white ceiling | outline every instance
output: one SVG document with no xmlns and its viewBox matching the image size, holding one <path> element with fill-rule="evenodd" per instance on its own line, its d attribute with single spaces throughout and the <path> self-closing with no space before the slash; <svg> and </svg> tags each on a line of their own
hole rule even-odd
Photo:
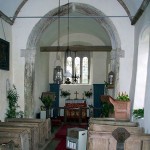
<svg viewBox="0 0 150 150">
<path fill-rule="evenodd" d="M 141 5 L 144 0 L 123 0 L 123 1 L 129 10 L 131 15 L 131 16 L 135 16 L 136 12 L 137 12 Z"/>
<path fill-rule="evenodd" d="M 69 35 L 70 39 L 70 45 L 98 45 L 95 43 L 89 43 L 88 38 L 89 40 L 91 36 L 94 39 L 98 39 L 99 45 L 103 45 L 110 46 L 111 42 L 109 36 L 102 26 L 101 26 L 93 19 L 89 18 L 84 20 L 79 18 L 77 22 L 75 19 L 70 19 L 69 25 L 70 25 Z M 26 3 L 28 3 L 28 0 L 0 0 L 0 16 L 1 16 L 7 21 L 8 19 L 8 23 L 13 24 L 17 16 L 24 5 Z M 144 11 L 147 5 L 150 1 L 150 0 L 117 0 L 120 5 L 124 8 L 131 21 L 131 25 L 132 23 L 132 19 L 137 18 L 136 14 L 138 14 L 137 12 L 140 10 Z M 58 23 L 59 22 L 55 21 L 46 29 L 41 38 L 40 45 L 43 46 L 53 45 L 57 45 L 57 41 L 58 37 L 57 28 Z M 61 38 L 60 40 L 61 45 L 67 45 L 67 32 L 67 19 L 61 19 L 61 33 L 60 31 Z M 70 12 L 70 16 L 81 16 L 83 15 L 76 12 L 72 12 L 71 14 Z M 87 38 L 82 38 L 82 37 L 86 37 Z M 77 27 L 81 26 L 80 27 L 80 28 Z"/>
<path fill-rule="evenodd" d="M 13 17 L 15 15 L 16 11 L 21 3 L 24 1 L 22 0 L 0 0 L 0 9 L 5 15 L 9 17 Z"/>
<path fill-rule="evenodd" d="M 0 0 L 0 11 L 8 17 L 12 17 L 9 19 L 13 20 L 12 16 L 13 17 L 17 17 L 18 14 L 21 9 L 24 5 L 24 4 L 28 2 L 28 0 Z M 137 12 L 140 9 L 138 8 L 145 9 L 145 8 L 140 6 L 144 5 L 143 6 L 147 3 L 149 3 L 150 0 L 117 0 L 122 6 L 125 10 L 129 16 L 135 16 Z M 125 9 L 126 8 L 128 9 Z"/>
<path fill-rule="evenodd" d="M 111 46 L 111 42 L 108 35 L 103 27 L 99 25 L 100 24 L 93 19 L 91 18 L 86 19 L 78 18 L 77 20 L 75 19 L 69 19 L 69 40 L 70 45 L 99 45 L 97 44 Z M 40 42 L 41 42 L 40 45 L 42 46 L 57 45 L 58 33 L 58 20 L 56 20 L 48 27 L 47 28 L 42 35 Z M 60 42 L 61 40 L 60 45 L 66 46 L 68 41 L 68 20 L 63 18 L 61 19 L 60 20 L 60 38 L 61 36 Z M 76 12 L 73 12 L 68 15 L 72 16 L 83 16 L 83 15 Z M 97 41 L 100 43 L 93 43 L 92 41 L 93 37 L 95 40 L 93 41 Z M 86 29 L 85 27 L 86 25 Z M 47 38 L 48 37 L 50 38 Z M 82 38 L 83 37 L 85 38 Z M 99 39 L 101 40 L 98 40 Z M 90 41 L 92 42 L 89 42 Z"/>
</svg>

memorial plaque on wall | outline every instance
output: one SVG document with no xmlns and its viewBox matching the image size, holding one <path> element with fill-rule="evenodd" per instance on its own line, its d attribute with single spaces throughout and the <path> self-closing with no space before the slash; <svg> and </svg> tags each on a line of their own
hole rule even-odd
<svg viewBox="0 0 150 150">
<path fill-rule="evenodd" d="M 2 39 L 0 39 L 0 69 L 5 70 L 9 70 L 9 42 L 6 41 Z"/>
</svg>

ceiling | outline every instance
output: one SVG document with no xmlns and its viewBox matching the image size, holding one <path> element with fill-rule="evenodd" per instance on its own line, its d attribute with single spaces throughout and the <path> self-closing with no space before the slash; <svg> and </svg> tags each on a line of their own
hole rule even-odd
<svg viewBox="0 0 150 150">
<path fill-rule="evenodd" d="M 13 24 L 17 16 L 24 5 L 24 4 L 28 2 L 28 0 L 0 0 L 0 16 L 2 16 L 2 14 L 6 17 L 8 18 L 9 22 L 9 23 Z M 150 1 L 150 0 L 117 0 L 122 6 L 124 8 L 132 22 L 132 18 L 133 20 L 136 15 L 137 15 L 138 11 L 144 11 L 144 10 Z"/>
<path fill-rule="evenodd" d="M 93 18 L 84 19 L 80 18 L 77 19 L 79 20 L 74 19 L 70 19 L 69 22 L 69 41 L 70 45 L 84 45 L 88 46 L 97 45 L 105 45 L 110 46 L 111 44 L 111 40 L 110 42 L 109 36 L 103 27 L 98 24 L 100 23 L 96 22 Z M 49 26 L 47 28 L 42 35 L 40 42 L 41 47 L 42 46 L 57 45 L 58 33 L 57 26 L 58 28 L 58 20 L 56 20 Z M 60 21 L 60 45 L 65 46 L 68 44 L 68 27 L 67 22 L 69 20 L 61 18 Z M 76 12 L 72 12 L 68 14 L 70 15 L 68 16 L 78 16 L 82 17 L 84 15 Z M 86 29 L 85 27 L 86 24 Z M 47 38 L 48 37 L 50 38 Z"/>
<path fill-rule="evenodd" d="M 72 45 L 84 45 L 89 46 L 96 45 L 107 46 L 111 46 L 111 42 L 109 36 L 103 27 L 98 24 L 93 18 L 84 19 L 84 22 L 82 18 L 77 21 L 74 19 L 70 19 L 69 26 L 70 24 L 69 35 L 69 44 Z M 13 24 L 19 13 L 25 4 L 26 3 L 28 3 L 28 0 L 0 0 L 0 16 L 6 21 L 10 24 L 13 25 Z M 131 21 L 131 24 L 135 24 L 136 22 L 140 17 L 146 8 L 150 0 L 117 0 L 120 5 L 124 8 L 127 14 Z M 57 45 L 58 39 L 57 26 L 58 28 L 58 21 L 56 20 L 49 26 L 47 28 L 44 32 L 41 38 L 40 42 L 40 46 L 42 46 Z M 60 42 L 62 46 L 66 46 L 68 43 L 67 39 L 68 37 L 67 23 L 67 19 L 60 18 L 61 25 L 60 34 L 61 35 L 60 40 Z M 81 16 L 81 18 L 83 14 L 76 12 L 72 12 L 71 11 L 70 16 Z M 95 44 L 94 41 L 98 41 Z M 81 26 L 80 27 L 80 28 L 77 27 Z M 86 24 L 86 29 L 85 27 Z"/>
</svg>

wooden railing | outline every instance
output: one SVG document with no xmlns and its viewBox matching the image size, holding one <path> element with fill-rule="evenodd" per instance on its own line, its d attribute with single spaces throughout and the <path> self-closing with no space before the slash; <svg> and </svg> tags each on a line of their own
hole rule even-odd
<svg viewBox="0 0 150 150">
<path fill-rule="evenodd" d="M 55 112 L 55 116 L 51 117 L 51 113 L 50 116 L 51 119 L 59 118 L 63 118 L 62 122 L 63 121 L 65 123 L 66 123 L 71 119 L 73 121 L 77 120 L 75 121 L 79 123 L 79 124 L 86 120 L 88 118 L 95 117 L 94 114 L 94 112 L 98 110 L 99 111 L 101 111 L 101 108 L 91 107 L 80 107 L 76 108 L 64 107 L 54 107 L 50 109 L 53 109 L 53 112 Z M 69 116 L 68 117 L 67 112 L 71 110 L 73 113 L 74 111 L 74 118 L 73 116 Z M 64 115 L 62 117 L 61 114 L 62 109 L 64 111 Z M 88 117 L 87 115 L 88 113 Z"/>
</svg>

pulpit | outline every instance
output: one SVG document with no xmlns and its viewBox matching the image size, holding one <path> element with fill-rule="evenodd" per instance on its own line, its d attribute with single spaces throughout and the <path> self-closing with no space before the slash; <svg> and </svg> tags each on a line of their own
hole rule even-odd
<svg viewBox="0 0 150 150">
<path fill-rule="evenodd" d="M 82 100 L 78 99 L 67 99 L 65 102 L 65 109 L 66 107 L 65 112 L 66 116 L 65 114 L 67 120 L 76 120 L 78 119 L 79 121 L 80 122 L 82 121 L 80 120 L 79 119 L 86 120 L 87 114 L 87 107 L 86 100 L 80 99 Z"/>
</svg>

